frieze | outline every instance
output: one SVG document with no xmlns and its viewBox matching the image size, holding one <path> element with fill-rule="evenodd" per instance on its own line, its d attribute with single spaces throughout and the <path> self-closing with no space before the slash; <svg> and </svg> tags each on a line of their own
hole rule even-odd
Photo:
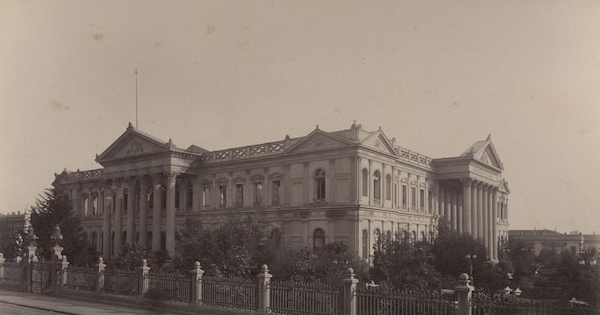
<svg viewBox="0 0 600 315">
<path fill-rule="evenodd" d="M 156 166 L 169 165 L 169 159 L 155 159 L 153 160 L 141 161 L 133 162 L 125 164 L 110 166 L 105 166 L 103 173 L 114 173 L 127 171 L 137 169 L 147 168 Z"/>
</svg>

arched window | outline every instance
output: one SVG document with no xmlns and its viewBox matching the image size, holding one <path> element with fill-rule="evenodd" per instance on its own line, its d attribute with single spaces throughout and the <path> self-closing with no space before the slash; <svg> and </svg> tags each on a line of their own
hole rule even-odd
<svg viewBox="0 0 600 315">
<path fill-rule="evenodd" d="M 83 216 L 88 216 L 89 214 L 89 196 L 86 192 L 84 195 L 83 193 L 83 202 L 82 200 L 83 206 Z"/>
<path fill-rule="evenodd" d="M 367 259 L 369 258 L 369 244 L 368 239 L 369 237 L 368 232 L 365 228 L 362 232 L 362 258 Z"/>
<path fill-rule="evenodd" d="M 385 192 L 386 200 L 391 200 L 391 176 L 388 174 L 385 179 Z"/>
<path fill-rule="evenodd" d="M 363 169 L 362 172 L 362 195 L 364 196 L 368 196 L 368 177 L 368 173 L 367 169 Z"/>
<path fill-rule="evenodd" d="M 92 215 L 97 215 L 98 213 L 98 194 L 99 193 L 95 192 L 93 193 L 92 194 Z"/>
<path fill-rule="evenodd" d="M 381 233 L 379 229 L 375 229 L 373 233 L 374 239 L 374 243 L 379 251 L 380 249 L 381 251 L 381 243 L 380 241 L 381 237 Z"/>
<path fill-rule="evenodd" d="M 381 200 L 381 176 L 379 171 L 375 171 L 374 176 L 373 183 L 373 187 L 374 199 L 377 200 Z"/>
<path fill-rule="evenodd" d="M 390 241 L 392 240 L 391 231 L 388 230 L 386 233 L 386 240 L 390 240 Z"/>
<path fill-rule="evenodd" d="M 426 235 L 424 231 L 421 231 L 421 241 L 426 241 L 427 239 L 426 240 Z"/>
<path fill-rule="evenodd" d="M 411 241 L 413 241 L 413 242 L 417 240 L 417 235 L 416 231 L 412 231 L 411 237 Z"/>
<path fill-rule="evenodd" d="M 316 171 L 315 176 L 315 198 L 318 200 L 324 200 L 326 195 L 325 178 L 326 175 L 324 170 L 320 169 Z"/>
<path fill-rule="evenodd" d="M 323 248 L 325 244 L 325 234 L 323 230 L 319 228 L 315 230 L 313 236 L 313 250 L 317 251 Z"/>
</svg>

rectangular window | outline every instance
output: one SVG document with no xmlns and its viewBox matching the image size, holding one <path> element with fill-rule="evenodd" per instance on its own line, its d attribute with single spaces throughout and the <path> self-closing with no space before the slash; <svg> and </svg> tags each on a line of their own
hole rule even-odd
<svg viewBox="0 0 600 315">
<path fill-rule="evenodd" d="M 193 206 L 193 186 L 189 184 L 186 190 L 186 207 L 188 208 L 192 208 Z"/>
<path fill-rule="evenodd" d="M 236 206 L 241 207 L 243 206 L 243 188 L 244 190 L 243 184 L 236 184 Z"/>
<path fill-rule="evenodd" d="M 261 182 L 257 182 L 255 183 L 254 184 L 254 205 L 261 205 L 262 201 L 262 184 Z"/>
<path fill-rule="evenodd" d="M 420 203 L 419 205 L 420 209 L 424 209 L 425 192 L 424 189 L 420 189 Z"/>
<path fill-rule="evenodd" d="M 210 206 L 210 187 L 205 187 L 203 188 L 202 199 L 202 205 L 203 207 L 207 207 Z"/>
<path fill-rule="evenodd" d="M 407 203 L 407 188 L 404 184 L 402 187 L 402 203 L 403 207 L 406 207 Z"/>
<path fill-rule="evenodd" d="M 219 195 L 220 199 L 219 204 L 221 206 L 226 206 L 226 194 L 227 190 L 225 185 L 221 185 L 220 187 L 219 185 Z"/>
<path fill-rule="evenodd" d="M 394 183 L 394 207 L 395 209 L 398 205 L 398 184 L 396 183 Z"/>
<path fill-rule="evenodd" d="M 123 195 L 123 208 L 126 212 L 128 209 L 128 194 L 126 193 L 124 194 Z M 86 207 L 87 205 L 87 200 L 86 202 Z"/>
<path fill-rule="evenodd" d="M 432 191 L 429 190 L 428 193 L 428 210 L 431 214 L 431 212 L 433 208 L 433 196 Z"/>
<path fill-rule="evenodd" d="M 416 196 L 416 188 L 412 187 L 411 188 L 411 207 L 415 208 L 416 206 L 417 199 Z"/>
<path fill-rule="evenodd" d="M 273 181 L 272 184 L 272 205 L 275 206 L 279 206 L 280 204 L 280 192 L 281 182 L 279 181 Z"/>
</svg>

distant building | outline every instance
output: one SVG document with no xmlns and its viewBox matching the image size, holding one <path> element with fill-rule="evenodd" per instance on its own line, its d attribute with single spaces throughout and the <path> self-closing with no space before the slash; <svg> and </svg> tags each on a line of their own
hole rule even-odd
<svg viewBox="0 0 600 315">
<path fill-rule="evenodd" d="M 13 212 L 9 214 L 0 214 L 0 248 L 5 248 L 7 245 L 15 243 L 16 240 L 24 226 L 25 220 L 25 214 Z"/>
<path fill-rule="evenodd" d="M 295 247 L 318 248 L 329 242 L 342 241 L 367 260 L 372 254 L 372 245 L 382 236 L 407 231 L 413 240 L 427 240 L 433 238 L 439 220 L 445 220 L 452 229 L 473 235 L 486 245 L 490 259 L 497 260 L 499 241 L 508 237 L 508 185 L 502 176 L 503 166 L 490 138 L 477 142 L 461 155 L 435 159 L 396 145 L 396 138 L 388 138 L 382 130 L 367 131 L 355 123 L 347 130 L 327 132 L 317 128 L 306 136 L 222 150 L 210 151 L 194 145 L 185 149 L 177 147 L 172 141 L 161 141 L 135 128 L 130 124 L 124 133 L 95 159 L 104 168 L 84 171 L 64 171 L 56 176 L 53 186 L 71 200 L 81 217 L 84 228 L 105 258 L 118 253 L 124 243 L 140 243 L 153 250 L 166 249 L 171 255 L 176 254 L 176 245 L 187 218 L 197 218 L 207 225 L 220 224 L 233 217 L 241 218 L 249 216 L 268 225 L 272 232 L 280 235 L 283 243 Z"/>
<path fill-rule="evenodd" d="M 562 233 L 546 229 L 538 230 L 509 230 L 509 238 L 512 240 L 519 241 L 527 245 L 531 245 L 536 255 L 538 255 L 544 250 L 551 250 L 555 252 L 569 251 L 575 254 L 590 248 L 596 248 L 600 253 L 600 235 L 592 234 L 584 234 L 576 232 L 572 233 Z"/>
</svg>

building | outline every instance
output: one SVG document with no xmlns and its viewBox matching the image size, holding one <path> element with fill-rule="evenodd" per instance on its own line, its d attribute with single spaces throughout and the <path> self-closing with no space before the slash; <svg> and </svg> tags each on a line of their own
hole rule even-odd
<svg viewBox="0 0 600 315">
<path fill-rule="evenodd" d="M 446 220 L 454 230 L 473 235 L 486 245 L 492 260 L 497 260 L 499 239 L 508 237 L 508 184 L 502 177 L 503 166 L 490 138 L 477 142 L 457 157 L 434 159 L 396 145 L 395 138 L 388 138 L 382 130 L 367 131 L 355 123 L 347 130 L 327 132 L 317 128 L 306 136 L 273 142 L 215 151 L 210 151 L 194 145 L 185 149 L 177 147 L 172 141 L 161 141 L 129 125 L 125 132 L 95 159 L 104 168 L 55 174 L 54 187 L 70 199 L 81 217 L 83 226 L 104 257 L 114 256 L 125 242 L 145 244 L 154 251 L 163 248 L 173 255 L 180 232 L 188 218 L 198 218 L 205 224 L 219 224 L 233 217 L 249 217 L 268 224 L 274 233 L 280 233 L 283 243 L 298 247 L 317 248 L 328 242 L 343 241 L 364 258 L 371 257 L 373 243 L 383 235 L 393 235 L 400 231 L 408 231 L 413 239 L 430 239 L 434 234 L 439 220 Z"/>
<path fill-rule="evenodd" d="M 25 219 L 25 214 L 23 214 L 19 211 L 20 212 L 13 212 L 9 214 L 0 214 L 0 250 L 6 248 L 10 245 L 15 244 L 20 234 L 24 227 Z"/>
<path fill-rule="evenodd" d="M 578 232 L 564 233 L 546 229 L 539 230 L 533 229 L 535 230 L 513 230 L 509 231 L 509 239 L 521 242 L 526 245 L 531 246 L 537 256 L 544 250 L 551 250 L 556 253 L 564 251 L 569 251 L 574 254 L 594 248 L 600 253 L 600 235 L 592 234 L 583 234 Z"/>
</svg>

